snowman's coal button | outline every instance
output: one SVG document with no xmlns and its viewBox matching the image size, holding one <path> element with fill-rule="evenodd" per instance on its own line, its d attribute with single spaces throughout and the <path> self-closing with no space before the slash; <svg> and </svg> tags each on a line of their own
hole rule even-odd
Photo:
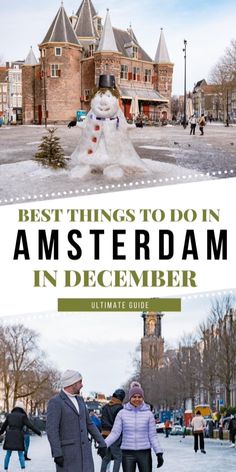
<svg viewBox="0 0 236 472">
<path fill-rule="evenodd" d="M 95 131 L 99 131 L 100 130 L 100 126 L 99 125 L 95 125 L 95 128 L 94 126 Z"/>
<path fill-rule="evenodd" d="M 92 149 L 88 149 L 88 154 L 92 154 L 93 152 L 93 150 Z"/>
<path fill-rule="evenodd" d="M 96 143 L 97 142 L 97 138 L 95 137 L 93 137 L 92 140 L 92 142 Z"/>
</svg>

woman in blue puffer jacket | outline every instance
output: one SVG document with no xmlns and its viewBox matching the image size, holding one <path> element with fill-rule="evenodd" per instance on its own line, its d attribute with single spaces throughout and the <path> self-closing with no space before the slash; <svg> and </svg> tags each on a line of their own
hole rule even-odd
<svg viewBox="0 0 236 472">
<path fill-rule="evenodd" d="M 133 382 L 129 391 L 129 401 L 117 415 L 111 432 L 105 441 L 108 447 L 111 445 L 122 435 L 122 441 L 121 445 L 122 453 L 122 462 L 123 472 L 134 472 L 137 464 L 140 472 L 152 472 L 152 464 L 151 449 L 153 449 L 157 457 L 157 467 L 163 466 L 163 452 L 161 448 L 157 437 L 154 417 L 148 405 L 144 403 L 144 394 L 143 390 L 138 382 Z"/>
</svg>

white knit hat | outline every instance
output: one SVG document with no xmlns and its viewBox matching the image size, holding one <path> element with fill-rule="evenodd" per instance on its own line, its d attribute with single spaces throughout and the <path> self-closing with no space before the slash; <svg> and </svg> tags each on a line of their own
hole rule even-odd
<svg viewBox="0 0 236 472">
<path fill-rule="evenodd" d="M 25 410 L 25 406 L 23 402 L 19 401 L 17 401 L 14 408 L 20 408 L 24 410 Z"/>
<path fill-rule="evenodd" d="M 62 375 L 61 380 L 61 384 L 62 388 L 64 388 L 72 385 L 76 383 L 81 380 L 82 380 L 82 376 L 78 371 L 70 370 L 66 370 Z"/>
</svg>

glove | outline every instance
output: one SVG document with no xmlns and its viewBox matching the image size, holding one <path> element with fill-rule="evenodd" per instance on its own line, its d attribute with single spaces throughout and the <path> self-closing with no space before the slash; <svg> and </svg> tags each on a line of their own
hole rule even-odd
<svg viewBox="0 0 236 472">
<path fill-rule="evenodd" d="M 157 468 L 159 468 L 163 465 L 164 461 L 163 457 L 163 453 L 158 453 L 157 456 Z"/>
<path fill-rule="evenodd" d="M 107 451 L 107 447 L 98 447 L 98 448 L 97 452 L 99 456 L 103 459 L 105 456 Z"/>
<path fill-rule="evenodd" d="M 59 456 L 54 458 L 54 462 L 60 467 L 63 467 L 64 463 L 64 458 L 63 456 Z"/>
</svg>

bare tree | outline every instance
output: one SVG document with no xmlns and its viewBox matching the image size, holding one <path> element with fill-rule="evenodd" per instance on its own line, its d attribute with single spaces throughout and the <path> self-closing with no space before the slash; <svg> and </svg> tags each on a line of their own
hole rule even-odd
<svg viewBox="0 0 236 472">
<path fill-rule="evenodd" d="M 40 349 L 38 343 L 38 334 L 34 331 L 25 327 L 21 323 L 16 325 L 0 326 L 0 369 L 5 400 L 5 409 L 9 411 L 11 402 L 13 406 L 18 398 L 27 398 L 39 392 L 43 385 L 49 382 L 51 372 L 45 363 L 45 355 Z"/>
<path fill-rule="evenodd" d="M 213 68 L 210 75 L 210 82 L 218 85 L 218 96 L 219 102 L 223 100 L 224 108 L 224 113 L 228 124 L 229 115 L 228 117 L 229 109 L 230 95 L 235 88 L 236 84 L 236 40 L 234 39 L 230 42 L 230 46 L 226 50 L 224 56 L 220 58 L 216 65 Z"/>
<path fill-rule="evenodd" d="M 211 316 L 210 318 L 212 323 L 215 327 L 215 337 L 217 345 L 217 354 L 216 369 L 217 375 L 222 384 L 224 385 L 226 393 L 226 404 L 230 406 L 230 397 L 231 385 L 234 378 L 236 361 L 236 323 L 235 314 L 233 310 L 233 301 L 231 296 L 226 296 L 221 299 L 215 299 L 212 303 L 211 312 Z"/>
</svg>

